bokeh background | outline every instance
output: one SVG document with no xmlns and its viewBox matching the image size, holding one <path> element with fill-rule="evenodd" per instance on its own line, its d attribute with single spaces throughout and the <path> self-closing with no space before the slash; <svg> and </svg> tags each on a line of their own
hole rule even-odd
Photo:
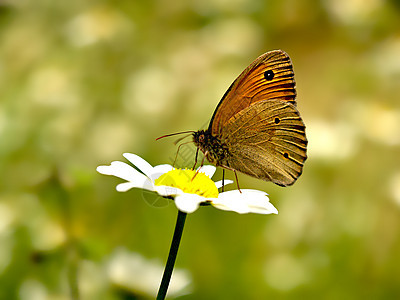
<svg viewBox="0 0 400 300">
<path fill-rule="evenodd" d="M 119 194 L 114 188 L 122 180 L 97 174 L 94 168 L 122 158 L 124 152 L 136 153 L 153 164 L 170 163 L 176 153 L 175 138 L 154 141 L 156 137 L 167 133 L 205 128 L 219 100 L 236 76 L 259 55 L 269 50 L 282 49 L 291 55 L 296 76 L 299 109 L 307 126 L 309 151 L 303 174 L 293 187 L 283 188 L 245 176 L 239 178 L 242 187 L 260 189 L 269 193 L 271 201 L 279 210 L 279 215 L 241 215 L 205 207 L 188 216 L 171 287 L 171 299 L 396 299 L 400 294 L 400 1 L 386 0 L 287 0 L 277 1 L 243 0 L 57 1 L 2 0 L 0 7 L 0 299 L 152 299 L 156 293 L 170 245 L 177 212 L 175 205 L 138 189 Z M 177 164 L 190 167 L 194 156 L 194 147 L 188 145 Z M 221 179 L 219 170 L 214 179 Z"/>
</svg>

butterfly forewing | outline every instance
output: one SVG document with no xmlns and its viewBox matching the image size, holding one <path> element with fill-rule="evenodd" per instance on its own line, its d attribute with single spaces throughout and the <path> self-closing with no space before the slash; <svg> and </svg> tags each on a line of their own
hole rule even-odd
<svg viewBox="0 0 400 300">
<path fill-rule="evenodd" d="M 279 185 L 284 186 L 293 184 L 302 172 L 303 164 L 307 157 L 306 154 L 307 140 L 305 134 L 305 126 L 297 110 L 293 104 L 279 100 L 270 100 L 257 102 L 239 112 L 228 121 L 223 128 L 218 138 L 229 147 L 229 155 L 224 162 L 226 168 L 233 169 L 257 178 L 273 182 Z"/>
<path fill-rule="evenodd" d="M 266 53 L 257 58 L 249 67 L 244 70 L 232 84 L 219 103 L 210 123 L 209 129 L 213 135 L 218 134 L 229 120 L 232 117 L 242 110 L 257 102 L 276 99 L 296 105 L 295 100 L 296 95 L 294 75 L 292 64 L 288 55 L 284 51 L 278 50 L 274 50 Z"/>
</svg>

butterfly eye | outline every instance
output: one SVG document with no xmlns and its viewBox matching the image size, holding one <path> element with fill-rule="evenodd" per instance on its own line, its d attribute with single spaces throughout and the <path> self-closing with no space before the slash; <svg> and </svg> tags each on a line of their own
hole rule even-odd
<svg viewBox="0 0 400 300">
<path fill-rule="evenodd" d="M 268 81 L 272 80 L 274 77 L 274 72 L 272 70 L 268 70 L 264 72 L 264 78 Z"/>
</svg>

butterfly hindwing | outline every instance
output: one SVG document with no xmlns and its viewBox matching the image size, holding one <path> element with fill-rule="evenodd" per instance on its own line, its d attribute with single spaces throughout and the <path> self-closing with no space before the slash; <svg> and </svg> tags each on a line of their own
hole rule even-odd
<svg viewBox="0 0 400 300">
<path fill-rule="evenodd" d="M 290 103 L 278 100 L 267 100 L 254 103 L 239 112 L 228 121 L 222 129 L 219 139 L 229 147 L 229 155 L 222 166 L 231 169 L 237 170 L 241 172 L 260 179 L 273 182 L 279 185 L 284 186 L 293 184 L 302 172 L 303 164 L 307 157 L 306 154 L 307 140 L 305 134 L 305 126 L 295 106 Z"/>
</svg>

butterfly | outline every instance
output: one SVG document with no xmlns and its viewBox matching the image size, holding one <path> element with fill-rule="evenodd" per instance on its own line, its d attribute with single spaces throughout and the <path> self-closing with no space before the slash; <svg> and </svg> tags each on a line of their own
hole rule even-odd
<svg viewBox="0 0 400 300">
<path fill-rule="evenodd" d="M 280 186 L 288 186 L 293 184 L 302 173 L 304 163 L 307 158 L 307 141 L 304 123 L 296 106 L 296 91 L 293 68 L 290 57 L 283 50 L 274 50 L 261 55 L 243 71 L 231 85 L 222 98 L 215 110 L 207 129 L 193 132 L 193 141 L 197 148 L 203 152 L 208 161 L 218 167 L 230 170 L 237 171 L 262 180 L 271 181 Z"/>
</svg>

